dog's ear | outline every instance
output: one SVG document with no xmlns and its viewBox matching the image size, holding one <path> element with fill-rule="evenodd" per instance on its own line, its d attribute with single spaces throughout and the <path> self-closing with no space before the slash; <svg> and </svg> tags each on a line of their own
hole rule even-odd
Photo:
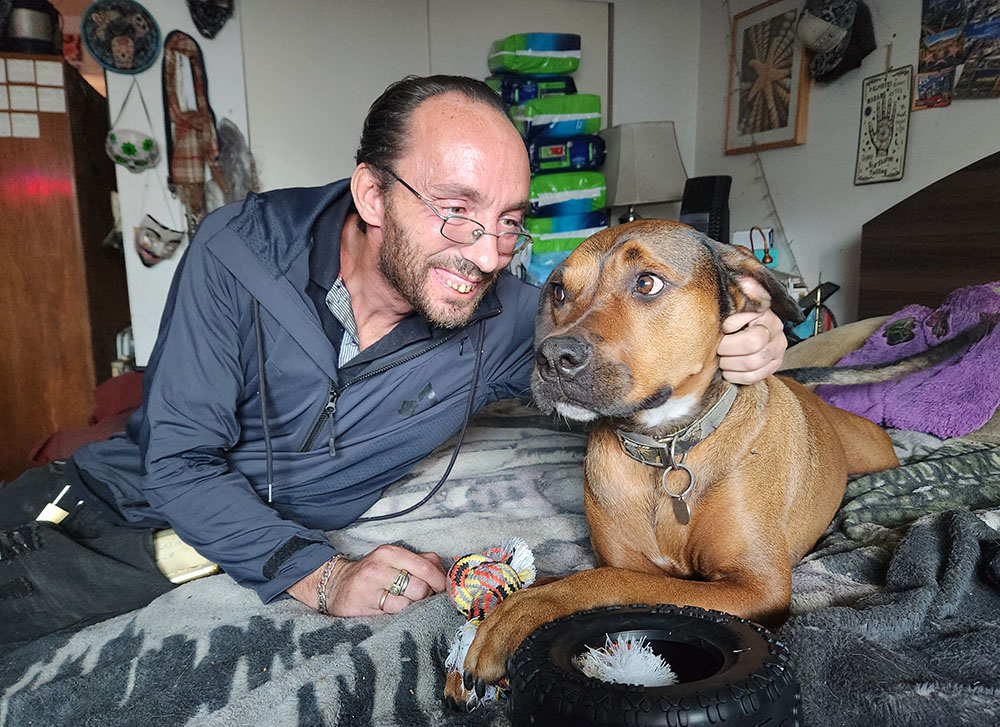
<svg viewBox="0 0 1000 727">
<path fill-rule="evenodd" d="M 795 324 L 805 319 L 800 305 L 787 293 L 785 287 L 755 255 L 745 248 L 716 242 L 713 247 L 726 272 L 728 292 L 733 302 L 735 312 L 762 310 L 768 303 L 760 296 L 755 296 L 739 285 L 739 278 L 746 277 L 757 281 L 767 292 L 770 297 L 770 308 L 782 319 Z"/>
</svg>

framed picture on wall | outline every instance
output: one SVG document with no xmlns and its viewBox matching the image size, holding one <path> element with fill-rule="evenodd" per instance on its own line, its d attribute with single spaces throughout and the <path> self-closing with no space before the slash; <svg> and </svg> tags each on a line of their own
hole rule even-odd
<svg viewBox="0 0 1000 727">
<path fill-rule="evenodd" d="M 863 82 L 858 148 L 854 185 L 902 180 L 903 176 L 910 114 L 913 67 L 909 65 L 865 78 Z"/>
<path fill-rule="evenodd" d="M 734 16 L 732 25 L 725 153 L 735 154 L 801 144 L 805 142 L 806 136 L 810 79 L 803 46 L 796 36 L 796 25 L 801 0 L 769 0 Z"/>
</svg>

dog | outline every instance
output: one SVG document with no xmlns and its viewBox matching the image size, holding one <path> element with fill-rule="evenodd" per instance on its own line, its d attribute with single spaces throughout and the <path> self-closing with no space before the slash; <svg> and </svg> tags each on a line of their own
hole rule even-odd
<svg viewBox="0 0 1000 727">
<path fill-rule="evenodd" d="M 540 410 L 591 423 L 584 473 L 585 507 L 597 567 L 512 594 L 484 619 L 464 661 L 464 685 L 479 692 L 504 676 L 506 660 L 526 636 L 545 623 L 584 609 L 632 603 L 687 605 L 722 611 L 774 628 L 786 619 L 790 603 L 792 567 L 811 549 L 832 520 L 843 497 L 847 476 L 898 466 L 890 438 L 874 422 L 827 405 L 802 384 L 776 375 L 738 388 L 722 379 L 717 356 L 723 321 L 730 313 L 762 310 L 769 304 L 746 293 L 737 282 L 745 275 L 759 281 L 770 296 L 770 308 L 792 323 L 802 320 L 801 308 L 751 252 L 714 241 L 686 226 L 663 220 L 640 220 L 601 231 L 583 242 L 550 276 L 542 290 L 536 325 L 532 393 Z"/>
</svg>

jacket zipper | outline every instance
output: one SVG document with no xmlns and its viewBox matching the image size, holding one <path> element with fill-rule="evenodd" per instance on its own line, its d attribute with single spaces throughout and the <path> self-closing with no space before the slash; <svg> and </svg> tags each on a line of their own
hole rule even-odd
<svg viewBox="0 0 1000 727">
<path fill-rule="evenodd" d="M 306 452 L 311 448 L 315 440 L 328 418 L 332 417 L 336 411 L 336 403 L 342 393 L 350 386 L 354 384 L 380 374 L 426 353 L 448 341 L 460 331 L 455 330 L 427 347 L 379 368 L 364 373 L 346 383 L 338 389 L 334 381 L 330 380 L 326 404 L 321 412 L 317 416 L 306 440 L 298 452 Z M 334 438 L 332 435 L 329 440 L 329 451 L 331 457 L 335 456 L 336 451 Z"/>
</svg>

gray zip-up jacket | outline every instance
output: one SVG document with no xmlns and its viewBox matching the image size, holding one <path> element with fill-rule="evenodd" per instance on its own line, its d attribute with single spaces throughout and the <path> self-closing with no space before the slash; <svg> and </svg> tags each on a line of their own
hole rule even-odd
<svg viewBox="0 0 1000 727">
<path fill-rule="evenodd" d="M 474 404 L 476 412 L 492 400 L 528 395 L 532 329 L 539 291 L 505 272 L 464 329 L 446 330 L 412 319 L 392 350 L 345 376 L 337 367 L 337 354 L 306 291 L 311 244 L 339 245 L 339 238 L 312 241 L 315 220 L 350 192 L 346 180 L 320 188 L 279 190 L 258 195 L 213 213 L 203 222 L 174 278 L 144 380 L 143 407 L 131 418 L 126 434 L 78 450 L 73 460 L 84 475 L 107 486 L 124 518 L 136 526 L 173 527 L 186 542 L 269 602 L 335 554 L 323 532 L 347 526 L 372 505 L 386 487 L 459 431 L 464 420 L 476 358 L 475 347 L 480 325 L 485 337 Z M 262 346 L 273 482 L 268 502 L 267 461 L 257 347 Z M 254 301 L 259 301 L 259 336 L 255 329 Z"/>
</svg>

